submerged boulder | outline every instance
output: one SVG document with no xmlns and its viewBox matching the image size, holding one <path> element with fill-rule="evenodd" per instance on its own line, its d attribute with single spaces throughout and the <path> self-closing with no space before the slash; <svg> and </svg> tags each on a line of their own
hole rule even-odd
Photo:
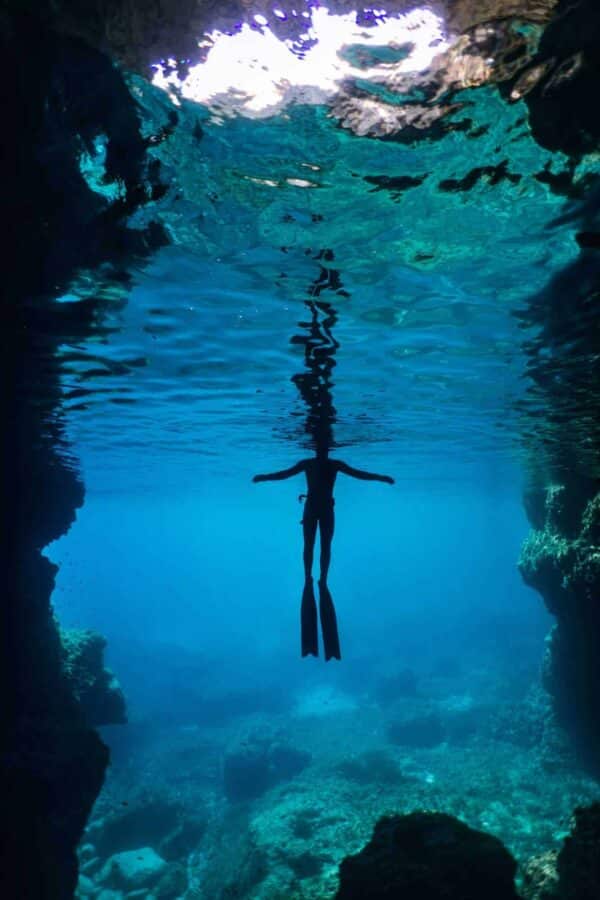
<svg viewBox="0 0 600 900">
<path fill-rule="evenodd" d="M 127 805 L 118 805 L 101 818 L 96 818 L 87 829 L 87 839 L 91 841 L 99 855 L 106 858 L 120 852 L 137 849 L 141 846 L 156 846 L 177 828 L 183 817 L 183 811 L 180 805 L 157 793 L 140 792 L 127 798 Z"/>
<path fill-rule="evenodd" d="M 256 798 L 278 783 L 292 778 L 301 772 L 310 762 L 311 754 L 283 744 L 271 744 L 267 741 L 257 740 L 229 752 L 225 757 L 223 769 L 224 788 L 227 799 L 233 802 L 242 802 L 251 800 Z"/>
<path fill-rule="evenodd" d="M 166 861 L 161 857 L 150 847 L 144 847 L 136 850 L 126 851 L 113 855 L 106 863 L 99 876 L 98 881 L 110 888 L 121 890 L 132 891 L 144 888 L 148 889 L 157 883 L 168 867 Z"/>
<path fill-rule="evenodd" d="M 383 817 L 377 822 L 371 840 L 358 854 L 344 858 L 340 868 L 340 885 L 335 900 L 454 900 L 517 900 L 514 878 L 518 864 L 501 842 L 491 835 L 472 829 L 454 817 L 443 813 L 415 812 L 407 815 Z"/>
</svg>

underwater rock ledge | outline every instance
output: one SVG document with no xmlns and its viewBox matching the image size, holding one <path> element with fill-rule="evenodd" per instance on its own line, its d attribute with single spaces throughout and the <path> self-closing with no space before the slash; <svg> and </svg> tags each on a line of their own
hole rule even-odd
<svg viewBox="0 0 600 900">
<path fill-rule="evenodd" d="M 526 509 L 533 527 L 522 548 L 519 567 L 525 582 L 541 594 L 547 609 L 558 620 L 548 636 L 543 673 L 544 685 L 551 695 L 557 720 L 571 733 L 583 758 L 596 769 L 600 770 L 600 709 L 597 702 L 600 692 L 600 609 L 597 604 L 600 593 L 600 494 L 590 490 L 590 485 L 572 484 L 551 485 L 544 491 L 533 492 L 526 499 Z"/>
<path fill-rule="evenodd" d="M 113 724 L 123 724 L 127 722 L 125 699 L 119 683 L 114 674 L 104 667 L 103 656 L 107 641 L 103 636 L 90 630 L 72 629 L 63 629 L 59 627 L 62 671 L 72 693 L 80 706 L 88 724 L 95 727 Z"/>
</svg>

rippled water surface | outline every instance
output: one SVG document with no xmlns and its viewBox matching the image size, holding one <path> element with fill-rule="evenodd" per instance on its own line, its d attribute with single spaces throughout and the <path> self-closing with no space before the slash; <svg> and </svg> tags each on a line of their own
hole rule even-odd
<svg viewBox="0 0 600 900">
<path fill-rule="evenodd" d="M 540 148 L 531 137 L 522 103 L 507 105 L 492 88 L 461 94 L 462 107 L 445 137 L 411 144 L 355 136 L 341 129 L 324 107 L 296 106 L 275 117 L 258 120 L 236 117 L 217 119 L 199 105 L 184 102 L 174 134 L 154 149 L 170 182 L 166 197 L 131 220 L 154 219 L 164 223 L 172 241 L 142 270 L 133 273 L 132 286 L 81 282 L 64 301 L 104 291 L 108 308 L 96 341 L 62 347 L 67 426 L 87 474 L 132 469 L 142 481 L 159 469 L 193 473 L 201 457 L 214 456 L 216 471 L 244 466 L 241 452 L 285 459 L 308 441 L 302 422 L 307 410 L 292 377 L 306 370 L 300 336 L 305 335 L 314 302 L 334 316 L 335 365 L 330 386 L 335 412 L 335 445 L 366 445 L 376 458 L 393 456 L 407 473 L 443 473 L 462 463 L 506 464 L 524 457 L 524 439 L 536 431 L 544 403 L 528 377 L 524 344 L 536 335 L 521 319 L 532 299 L 578 254 L 573 225 L 552 223 L 565 209 L 565 198 L 552 191 L 547 174 L 561 172 L 565 159 Z M 171 110 L 164 93 L 133 78 L 130 85 L 140 101 L 147 132 L 157 131 Z M 83 160 L 86 176 L 101 191 L 102 147 L 96 157 Z"/>
</svg>

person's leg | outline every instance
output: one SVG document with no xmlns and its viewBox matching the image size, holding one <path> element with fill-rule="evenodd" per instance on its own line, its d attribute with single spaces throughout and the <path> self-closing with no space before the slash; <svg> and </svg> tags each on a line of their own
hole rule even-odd
<svg viewBox="0 0 600 900">
<path fill-rule="evenodd" d="M 303 557 L 305 576 L 305 581 L 311 579 L 314 554 L 314 548 L 316 536 L 317 520 L 315 516 L 306 510 L 302 521 L 303 527 L 304 544 Z"/>
<path fill-rule="evenodd" d="M 326 584 L 331 560 L 331 546 L 334 533 L 334 514 L 333 507 L 319 517 L 320 545 L 320 581 Z"/>
<path fill-rule="evenodd" d="M 337 621 L 335 610 L 332 598 L 327 585 L 327 579 L 331 556 L 331 545 L 334 532 L 334 515 L 333 505 L 319 518 L 320 542 L 320 556 L 319 605 L 325 660 L 333 658 L 341 659 Z"/>
<path fill-rule="evenodd" d="M 305 573 L 305 583 L 303 591 L 301 609 L 301 651 L 303 657 L 310 655 L 318 656 L 318 640 L 317 611 L 312 578 L 312 570 L 317 524 L 317 519 L 313 512 L 305 507 L 302 523 L 303 524 L 304 546 L 303 557 Z"/>
</svg>

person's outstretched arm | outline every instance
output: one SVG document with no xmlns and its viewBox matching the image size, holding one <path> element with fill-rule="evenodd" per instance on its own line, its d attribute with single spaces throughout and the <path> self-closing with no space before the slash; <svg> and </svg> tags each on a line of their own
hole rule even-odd
<svg viewBox="0 0 600 900">
<path fill-rule="evenodd" d="M 378 481 L 390 484 L 394 484 L 394 479 L 390 476 L 377 474 L 354 468 L 339 460 L 337 464 L 339 472 L 361 480 Z"/>
<path fill-rule="evenodd" d="M 293 466 L 287 469 L 271 473 L 255 475 L 252 480 L 255 483 L 274 480 L 273 481 L 286 479 L 302 472 L 305 468 L 305 461 L 301 460 Z"/>
</svg>

